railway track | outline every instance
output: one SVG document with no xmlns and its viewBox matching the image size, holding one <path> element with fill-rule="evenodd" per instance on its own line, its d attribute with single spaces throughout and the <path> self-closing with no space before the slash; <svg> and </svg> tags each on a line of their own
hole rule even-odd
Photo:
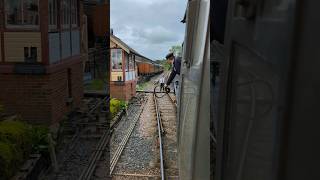
<svg viewBox="0 0 320 180">
<path fill-rule="evenodd" d="M 160 158 L 160 172 L 162 180 L 167 179 L 178 179 L 177 153 L 177 138 L 176 109 L 176 105 L 173 97 L 169 94 L 165 94 L 162 98 L 158 98 L 154 95 L 153 97 L 156 109 L 158 128 L 159 148 L 160 154 L 159 152 Z"/>
<path fill-rule="evenodd" d="M 116 143 L 116 148 L 111 162 L 112 178 L 116 180 L 121 179 L 146 179 L 150 178 L 163 179 L 178 179 L 176 142 L 176 108 L 172 98 L 167 94 L 159 94 L 159 96 L 149 93 L 139 92 L 139 94 L 143 94 L 148 97 L 146 104 L 142 109 L 144 109 L 139 121 L 137 117 L 131 124 L 131 126 L 120 142 Z M 140 117 L 141 109 L 136 112 Z"/>
<path fill-rule="evenodd" d="M 156 113 L 157 125 L 158 129 L 159 146 L 160 162 L 160 169 L 161 179 L 164 180 L 165 178 L 164 160 L 163 153 L 162 134 L 163 136 L 164 132 L 164 131 L 161 118 L 161 114 L 159 109 L 156 95 L 154 93 L 153 97 Z"/>
<path fill-rule="evenodd" d="M 89 177 L 92 172 L 95 162 L 101 155 L 104 150 L 106 150 L 109 136 L 108 125 L 108 114 L 106 102 L 110 100 L 108 96 L 98 96 L 96 97 L 87 97 L 83 99 L 83 104 L 79 110 L 72 113 L 69 116 L 62 127 L 60 132 L 57 150 L 57 161 L 58 169 L 47 173 L 44 179 L 57 180 L 78 179 L 82 172 L 86 172 L 85 176 L 80 177 Z"/>
</svg>

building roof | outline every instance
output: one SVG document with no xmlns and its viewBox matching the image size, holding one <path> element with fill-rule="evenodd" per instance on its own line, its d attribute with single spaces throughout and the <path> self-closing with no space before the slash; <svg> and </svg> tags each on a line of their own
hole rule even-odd
<svg viewBox="0 0 320 180">
<path fill-rule="evenodd" d="M 141 61 L 140 59 L 135 60 L 138 62 L 146 62 L 154 64 L 157 64 L 154 61 L 142 55 L 128 45 L 119 38 L 112 34 L 110 36 L 110 40 L 117 44 L 120 47 L 125 51 L 130 54 L 131 53 L 136 55 L 137 56 L 141 57 Z"/>
</svg>

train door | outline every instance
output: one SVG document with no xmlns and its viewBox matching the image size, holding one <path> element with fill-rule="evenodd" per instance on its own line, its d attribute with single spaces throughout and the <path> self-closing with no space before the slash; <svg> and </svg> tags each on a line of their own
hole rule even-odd
<svg viewBox="0 0 320 180">
<path fill-rule="evenodd" d="M 180 94 L 178 112 L 178 119 L 179 129 L 178 131 L 179 179 L 187 180 L 196 179 L 209 179 L 210 171 L 210 144 L 209 140 L 210 112 L 210 91 L 209 78 L 210 74 L 209 55 L 209 12 L 210 0 L 194 0 L 192 1 L 188 1 L 186 20 L 187 25 L 184 45 L 184 49 L 182 61 Z"/>
<path fill-rule="evenodd" d="M 314 145 L 307 139 L 314 138 L 319 138 L 319 133 L 314 133 L 319 125 L 315 120 L 320 118 L 314 106 L 318 105 L 315 84 L 319 83 L 319 74 L 315 67 L 319 67 L 319 51 L 316 51 L 311 42 L 319 42 L 319 26 L 319 16 L 316 12 L 320 2 L 315 1 L 273 0 L 229 0 L 229 6 L 225 46 L 226 50 L 226 60 L 223 65 L 223 78 L 222 83 L 218 127 L 218 148 L 216 176 L 216 180 L 270 180 L 319 179 L 319 172 L 316 176 L 316 162 L 309 153 L 318 154 L 319 148 Z"/>
</svg>

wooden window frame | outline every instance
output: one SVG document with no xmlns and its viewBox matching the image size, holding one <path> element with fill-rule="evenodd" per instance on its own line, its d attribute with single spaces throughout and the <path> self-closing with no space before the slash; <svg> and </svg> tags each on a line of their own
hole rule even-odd
<svg viewBox="0 0 320 180">
<path fill-rule="evenodd" d="M 4 18 L 5 22 L 4 24 L 6 29 L 20 29 L 35 30 L 39 30 L 40 28 L 40 23 L 41 19 L 40 14 L 39 8 L 40 10 L 40 0 L 35 0 L 37 1 L 38 9 L 38 25 L 24 24 L 17 25 L 9 24 L 8 23 L 7 15 L 7 11 L 6 7 L 7 1 L 11 1 L 9 0 L 3 0 L 4 6 Z M 20 4 L 22 13 L 22 22 L 24 22 L 23 4 L 23 2 L 26 0 L 20 0 Z"/>
</svg>

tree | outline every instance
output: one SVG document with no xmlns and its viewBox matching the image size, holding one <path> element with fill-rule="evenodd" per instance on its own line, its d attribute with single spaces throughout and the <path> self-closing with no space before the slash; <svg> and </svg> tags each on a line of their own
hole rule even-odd
<svg viewBox="0 0 320 180">
<path fill-rule="evenodd" d="M 177 56 L 181 57 L 182 55 L 182 46 L 178 45 L 174 45 L 176 46 L 172 46 L 170 50 L 168 51 L 174 53 L 175 56 Z"/>
</svg>

